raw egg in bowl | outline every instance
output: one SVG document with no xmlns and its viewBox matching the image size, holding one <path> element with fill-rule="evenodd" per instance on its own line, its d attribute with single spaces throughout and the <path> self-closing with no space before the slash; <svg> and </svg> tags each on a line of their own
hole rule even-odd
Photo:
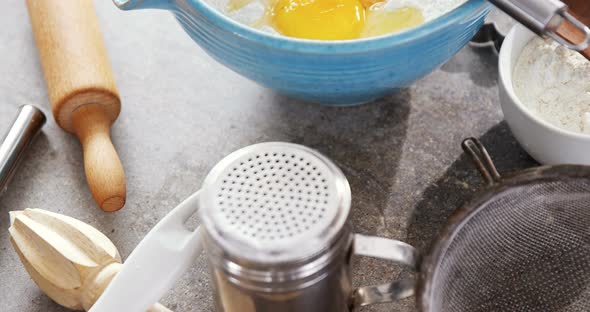
<svg viewBox="0 0 590 312">
<path fill-rule="evenodd" d="M 400 1 L 390 2 L 383 0 L 228 0 L 225 10 L 228 16 L 247 25 L 286 36 L 297 38 L 323 40 L 349 40 L 382 35 L 392 33 L 420 25 L 425 22 L 425 17 L 419 8 L 407 5 L 399 6 Z M 455 6 L 464 0 L 444 0 L 445 7 L 439 6 L 440 10 Z M 396 6 L 390 3 L 399 4 Z M 217 0 L 208 0 L 214 2 Z"/>
<path fill-rule="evenodd" d="M 482 25 L 491 5 L 483 0 L 227 0 L 113 0 L 122 9 L 160 8 L 170 10 L 187 33 L 213 58 L 238 73 L 269 88 L 298 99 L 327 105 L 344 106 L 366 103 L 394 92 L 422 78 L 447 61 L 463 47 Z M 445 1 L 460 4 L 444 14 L 436 11 Z"/>
</svg>

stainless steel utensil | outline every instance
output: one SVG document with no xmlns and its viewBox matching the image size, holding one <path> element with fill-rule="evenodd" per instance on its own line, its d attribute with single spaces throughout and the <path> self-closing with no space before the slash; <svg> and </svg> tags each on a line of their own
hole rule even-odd
<svg viewBox="0 0 590 312">
<path fill-rule="evenodd" d="M 589 47 L 590 40 L 590 28 L 571 15 L 568 11 L 568 6 L 564 3 L 558 0 L 488 0 L 500 9 L 534 32 L 541 36 L 549 36 L 560 44 L 577 51 L 582 51 Z M 570 23 L 585 35 L 585 39 L 577 43 L 571 43 L 556 32 L 562 23 Z"/>
<path fill-rule="evenodd" d="M 16 117 L 8 131 L 0 143 L 0 193 L 5 190 L 25 150 L 30 144 L 33 139 L 45 123 L 46 118 L 42 111 L 31 105 L 25 105 L 20 107 Z"/>
<path fill-rule="evenodd" d="M 464 149 L 473 159 L 475 164 L 490 187 L 474 200 L 455 212 L 422 265 L 418 292 L 418 304 L 422 312 L 448 311 L 459 312 L 553 312 L 581 312 L 590 310 L 590 167 L 569 165 L 538 167 L 501 177 L 481 143 L 475 139 L 466 139 L 463 144 Z"/>
<path fill-rule="evenodd" d="M 318 152 L 299 145 L 273 142 L 253 145 L 232 153 L 215 166 L 204 181 L 202 189 L 176 208 L 150 232 L 128 258 L 122 269 L 92 308 L 90 312 L 130 311 L 145 311 L 148 306 L 157 301 L 194 262 L 203 246 L 207 251 L 217 311 L 224 312 L 274 312 L 278 311 L 343 312 L 365 305 L 390 301 L 412 295 L 414 288 L 414 281 L 398 281 L 383 285 L 354 289 L 351 284 L 351 256 L 358 255 L 387 259 L 414 268 L 418 261 L 418 255 L 414 248 L 401 242 L 383 238 L 354 234 L 348 223 L 351 200 L 350 188 L 344 175 L 336 165 Z M 200 230 L 189 231 L 183 223 L 200 207 L 199 214 L 202 224 Z"/>
</svg>

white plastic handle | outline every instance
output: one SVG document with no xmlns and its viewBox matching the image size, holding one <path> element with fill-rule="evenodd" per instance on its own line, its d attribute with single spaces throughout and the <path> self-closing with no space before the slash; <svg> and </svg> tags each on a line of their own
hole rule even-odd
<svg viewBox="0 0 590 312">
<path fill-rule="evenodd" d="M 144 312 L 161 298 L 190 267 L 200 254 L 203 248 L 201 231 L 200 227 L 193 231 L 188 230 L 185 225 L 186 220 L 198 211 L 199 195 L 200 191 L 191 196 L 175 208 L 156 225 L 139 244 L 124 263 L 123 267 L 93 306 L 89 312 L 112 312 L 116 311 L 135 312 Z"/>
</svg>

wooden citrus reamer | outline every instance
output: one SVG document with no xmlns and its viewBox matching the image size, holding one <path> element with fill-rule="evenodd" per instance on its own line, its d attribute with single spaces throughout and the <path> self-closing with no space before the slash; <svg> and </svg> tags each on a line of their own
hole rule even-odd
<svg viewBox="0 0 590 312">
<path fill-rule="evenodd" d="M 77 135 L 83 147 L 85 171 L 89 188 L 99 206 L 106 211 L 116 211 L 124 206 L 126 198 L 126 190 L 124 170 L 110 138 L 110 127 L 120 113 L 120 99 L 111 70 L 92 0 L 65 1 L 61 0 L 26 0 L 30 18 L 46 81 L 53 114 L 58 125 L 67 131 Z"/>
<path fill-rule="evenodd" d="M 51 299 L 63 306 L 71 309 L 88 311 L 96 301 L 113 278 L 121 269 L 122 265 L 118 250 L 108 238 L 96 229 L 87 224 L 73 218 L 39 209 L 25 209 L 27 210 L 10 212 L 11 225 L 9 229 L 11 243 L 32 279 Z M 170 312 L 170 310 L 159 304 L 155 304 L 147 311 L 154 312 Z"/>
</svg>

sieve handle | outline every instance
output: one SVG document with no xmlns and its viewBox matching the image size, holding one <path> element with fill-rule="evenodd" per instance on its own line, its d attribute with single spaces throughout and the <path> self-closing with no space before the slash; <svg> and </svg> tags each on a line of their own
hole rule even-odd
<svg viewBox="0 0 590 312">
<path fill-rule="evenodd" d="M 353 251 L 355 255 L 365 256 L 389 260 L 409 267 L 416 271 L 420 261 L 420 257 L 416 249 L 410 245 L 399 241 L 378 237 L 355 234 L 354 237 Z M 360 287 L 355 290 L 353 294 L 353 300 L 355 308 L 372 304 L 390 302 L 402 299 L 414 295 L 415 285 L 415 280 L 401 280 L 380 285 Z"/>
<path fill-rule="evenodd" d="M 185 223 L 199 208 L 199 191 L 191 196 L 174 209 L 151 230 L 130 255 L 119 272 L 94 305 L 88 312 L 111 312 L 115 311 L 138 312 L 147 311 L 150 306 L 157 301 L 169 290 L 185 271 L 189 269 L 201 252 L 203 248 L 201 231 L 199 227 L 193 231 L 187 230 Z"/>
<path fill-rule="evenodd" d="M 462 147 L 466 154 L 468 154 L 482 176 L 486 182 L 490 185 L 496 184 L 501 181 L 501 177 L 498 171 L 489 154 L 483 145 L 478 139 L 474 138 L 466 138 L 462 143 Z"/>
</svg>

